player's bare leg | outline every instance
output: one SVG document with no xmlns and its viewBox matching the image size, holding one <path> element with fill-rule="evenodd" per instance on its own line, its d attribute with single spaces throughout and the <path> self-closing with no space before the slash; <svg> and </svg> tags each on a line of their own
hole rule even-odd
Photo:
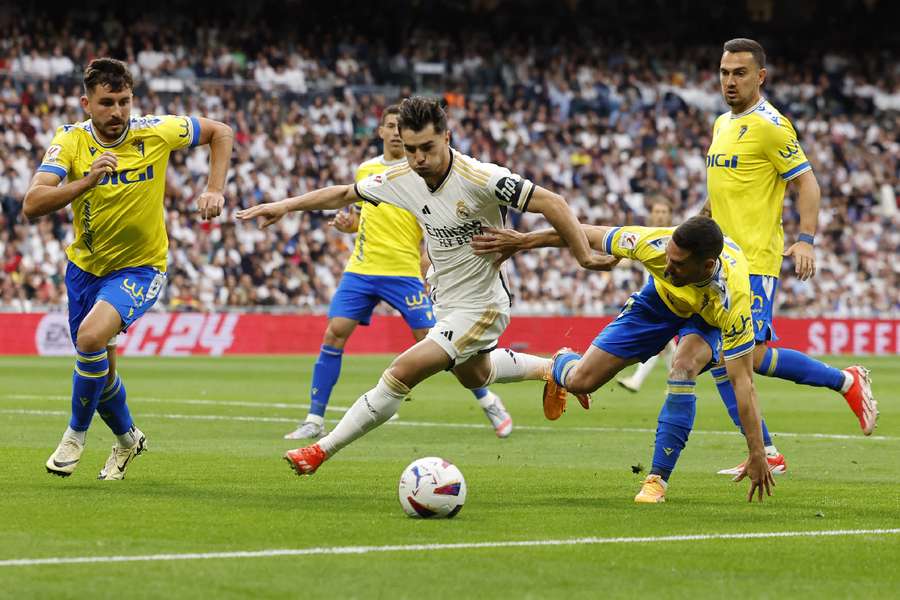
<svg viewBox="0 0 900 600">
<path fill-rule="evenodd" d="M 376 386 L 358 398 L 330 433 L 311 446 L 288 451 L 284 457 L 298 474 L 312 474 L 328 458 L 349 444 L 385 422 L 395 414 L 400 404 L 414 386 L 450 366 L 450 357 L 438 344 L 426 338 L 399 355 L 385 371 Z"/>
<path fill-rule="evenodd" d="M 628 359 L 616 356 L 591 344 L 585 355 L 581 356 L 566 349 L 559 351 L 554 357 L 551 374 L 553 386 L 548 382 L 544 392 L 544 406 L 545 416 L 551 420 L 555 420 L 564 412 L 566 403 L 565 389 L 578 396 L 583 406 L 587 408 L 586 402 L 582 400 L 611 380 L 615 375 L 628 366 L 635 363 L 637 359 Z M 558 393 L 559 388 L 564 388 Z"/>
<path fill-rule="evenodd" d="M 512 419 L 501 399 L 499 395 L 488 389 L 487 385 L 475 385 L 474 387 L 466 386 L 472 392 L 492 426 L 497 436 L 501 438 L 506 438 L 511 434 L 513 427 Z M 413 335 L 417 342 L 425 338 L 429 330 L 423 328 L 412 330 Z M 482 380 L 487 380 L 485 376 Z"/>
</svg>

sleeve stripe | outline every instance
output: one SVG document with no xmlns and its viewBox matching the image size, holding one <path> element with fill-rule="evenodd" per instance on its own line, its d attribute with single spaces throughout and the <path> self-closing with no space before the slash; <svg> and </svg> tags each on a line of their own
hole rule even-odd
<svg viewBox="0 0 900 600">
<path fill-rule="evenodd" d="M 614 227 L 609 230 L 606 235 L 603 241 L 603 245 L 606 253 L 612 256 L 612 244 L 613 238 L 615 234 L 621 227 Z"/>
<path fill-rule="evenodd" d="M 44 163 L 37 169 L 37 172 L 45 172 L 54 174 L 58 176 L 62 179 L 65 179 L 67 175 L 67 170 L 61 167 Z"/>
<path fill-rule="evenodd" d="M 191 140 L 190 147 L 194 147 L 198 145 L 200 137 L 201 127 L 199 121 L 196 117 L 190 117 L 190 121 L 192 125 L 193 134 Z"/>
<path fill-rule="evenodd" d="M 781 178 L 786 181 L 788 181 L 792 179 L 806 171 L 811 169 L 811 166 L 808 161 L 807 161 L 791 169 L 785 173 L 781 175 Z"/>
<path fill-rule="evenodd" d="M 364 201 L 377 206 L 380 202 L 376 200 L 371 199 L 365 196 L 361 193 L 357 183 L 354 183 L 354 191 L 357 196 Z"/>
<path fill-rule="evenodd" d="M 523 213 L 527 212 L 527 208 L 534 193 L 536 186 L 534 183 L 529 181 L 530 185 L 530 188 L 526 196 L 521 208 L 519 212 Z"/>
<path fill-rule="evenodd" d="M 724 356 L 725 360 L 732 360 L 741 357 L 754 349 L 755 345 L 755 340 L 751 340 L 734 348 L 728 349 L 724 351 Z"/>
</svg>

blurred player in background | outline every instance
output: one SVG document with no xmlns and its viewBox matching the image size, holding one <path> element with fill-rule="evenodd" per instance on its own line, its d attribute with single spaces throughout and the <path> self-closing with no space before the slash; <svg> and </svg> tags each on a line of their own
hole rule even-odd
<svg viewBox="0 0 900 600">
<path fill-rule="evenodd" d="M 76 239 L 65 250 L 69 260 L 66 272 L 70 333 L 77 352 L 73 381 L 70 423 L 60 443 L 46 463 L 48 473 L 69 477 L 79 464 L 94 411 L 98 412 L 117 438 L 98 479 L 123 479 L 132 458 L 146 449 L 146 436 L 135 426 L 127 406 L 125 386 L 116 371 L 115 338 L 154 305 L 165 285 L 168 243 L 163 206 L 167 163 L 172 150 L 200 145 L 211 146 L 207 189 L 198 197 L 198 208 L 203 219 L 218 217 L 224 204 L 223 191 L 231 155 L 233 134 L 229 126 L 209 119 L 183 116 L 131 116 L 134 81 L 125 64 L 110 58 L 93 59 L 85 71 L 81 106 L 90 118 L 83 122 L 59 127 L 33 178 L 23 203 L 23 212 L 29 220 L 72 206 Z"/>
<path fill-rule="evenodd" d="M 673 338 L 666 346 L 661 353 L 653 356 L 638 365 L 633 374 L 628 377 L 617 378 L 617 383 L 622 387 L 634 393 L 638 392 L 661 356 L 666 355 L 667 368 L 671 368 L 671 361 L 675 351 L 675 342 Z M 651 202 L 651 210 L 647 222 L 648 227 L 670 227 L 672 223 L 672 205 L 664 196 L 655 196 Z M 645 272 L 645 285 L 651 276 Z"/>
<path fill-rule="evenodd" d="M 293 431 L 285 435 L 285 439 L 315 439 L 324 435 L 324 417 L 331 393 L 339 377 L 344 347 L 358 324 L 369 325 L 374 307 L 381 301 L 386 302 L 401 313 L 417 342 L 422 340 L 435 323 L 433 308 L 421 278 L 422 262 L 421 253 L 422 231 L 415 218 L 409 211 L 384 203 L 377 206 L 362 201 L 359 210 L 338 213 L 332 224 L 345 233 L 357 233 L 355 245 L 329 309 L 329 319 L 320 353 L 314 367 L 310 395 L 310 410 L 305 420 Z M 384 154 L 359 165 L 355 178 L 358 182 L 371 175 L 384 173 L 387 169 L 405 164 L 405 156 L 398 128 L 399 106 L 386 107 L 377 133 L 383 142 Z M 512 420 L 500 398 L 485 387 L 472 390 L 499 438 L 505 438 L 512 432 Z"/>
<path fill-rule="evenodd" d="M 773 310 L 783 256 L 794 258 L 796 275 L 803 281 L 815 274 L 814 236 L 817 228 L 821 191 L 791 123 L 760 94 L 767 75 L 765 51 L 755 40 L 739 38 L 725 42 L 720 65 L 721 92 L 731 110 L 716 119 L 707 159 L 708 198 L 703 213 L 711 216 L 742 249 L 748 259 L 752 291 L 753 324 L 755 335 L 754 367 L 757 373 L 789 380 L 799 384 L 828 388 L 840 393 L 856 416 L 864 435 L 870 435 L 875 427 L 878 415 L 876 402 L 872 394 L 868 370 L 858 365 L 840 370 L 792 349 L 768 347 L 767 342 L 778 340 L 773 325 Z M 798 239 L 785 251 L 782 218 L 785 189 L 789 181 L 797 194 L 797 210 L 800 216 Z M 733 389 L 722 367 L 712 371 L 719 392 L 735 424 L 739 426 Z M 769 465 L 775 473 L 784 472 L 787 464 L 762 423 Z M 735 474 L 742 468 L 721 469 L 720 474 Z"/>
<path fill-rule="evenodd" d="M 541 213 L 568 244 L 579 263 L 586 268 L 608 270 L 615 261 L 592 252 L 585 235 L 564 199 L 497 165 L 479 162 L 452 149 L 446 116 L 438 101 L 415 96 L 400 104 L 399 128 L 407 161 L 403 164 L 350 185 L 328 187 L 273 203 L 259 205 L 238 213 L 238 219 L 260 219 L 264 227 L 276 222 L 289 211 L 338 209 L 363 200 L 373 204 L 392 203 L 413 213 L 425 231 L 426 246 L 433 268 L 429 281 L 437 322 L 424 339 L 397 357 L 383 374 L 377 385 L 359 398 L 332 431 L 315 444 L 287 452 L 284 457 L 298 474 L 313 474 L 326 459 L 389 419 L 414 386 L 443 370 L 450 370 L 465 387 L 473 389 L 499 383 L 529 380 L 547 380 L 550 360 L 497 347 L 497 341 L 509 322 L 511 300 L 502 271 L 491 257 L 476 256 L 469 242 L 486 227 L 501 227 L 508 209 Z"/>
</svg>

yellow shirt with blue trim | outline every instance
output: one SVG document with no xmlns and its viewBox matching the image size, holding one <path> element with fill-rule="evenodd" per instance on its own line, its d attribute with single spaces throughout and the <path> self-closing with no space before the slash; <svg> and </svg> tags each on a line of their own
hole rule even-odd
<svg viewBox="0 0 900 600">
<path fill-rule="evenodd" d="M 755 345 L 751 314 L 751 294 L 747 261 L 739 246 L 727 237 L 714 272 L 708 281 L 678 287 L 669 282 L 665 274 L 666 264 L 666 247 L 674 231 L 675 227 L 659 228 L 628 226 L 611 228 L 604 237 L 603 244 L 606 253 L 619 257 L 640 261 L 651 275 L 656 292 L 665 305 L 678 317 L 685 318 L 697 314 L 708 324 L 721 330 L 724 356 L 726 360 L 734 359 L 752 351 Z"/>
<path fill-rule="evenodd" d="M 131 117 L 126 130 L 117 141 L 105 144 L 95 134 L 90 120 L 59 127 L 37 170 L 57 175 L 64 181 L 72 182 L 87 176 L 94 160 L 106 151 L 117 155 L 117 169 L 101 178 L 97 184 L 72 201 L 75 239 L 66 250 L 68 258 L 80 268 L 96 276 L 102 276 L 125 267 L 148 266 L 164 271 L 167 265 L 168 238 L 164 218 L 164 200 L 166 173 L 170 151 L 199 143 L 200 125 L 196 118 L 184 116 L 155 116 Z"/>
<path fill-rule="evenodd" d="M 420 247 L 423 236 L 422 231 L 415 217 L 408 211 L 386 203 L 382 203 L 376 206 L 369 203 L 362 203 L 358 230 L 353 252 L 344 271 L 365 275 L 421 277 Z M 405 158 L 387 163 L 382 155 L 363 163 L 358 167 L 355 180 L 359 182 L 372 175 L 381 174 L 389 168 L 407 163 Z"/>
<path fill-rule="evenodd" d="M 740 114 L 726 113 L 718 117 L 714 125 L 712 141 L 707 154 L 707 185 L 712 217 L 720 226 L 725 234 L 734 240 L 746 254 L 751 274 L 779 277 L 784 247 L 782 215 L 786 183 L 812 168 L 799 143 L 793 125 L 764 98 L 757 105 Z"/>
</svg>

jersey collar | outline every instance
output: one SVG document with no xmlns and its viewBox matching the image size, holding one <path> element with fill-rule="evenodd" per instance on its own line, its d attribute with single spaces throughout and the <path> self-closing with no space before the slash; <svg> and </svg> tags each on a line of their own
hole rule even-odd
<svg viewBox="0 0 900 600">
<path fill-rule="evenodd" d="M 447 180 L 453 168 L 453 164 L 455 151 L 450 147 L 450 160 L 448 164 L 448 167 L 444 175 L 440 180 L 437 185 L 433 188 L 426 183 L 426 185 L 432 194 L 436 193 L 444 184 Z"/>
<path fill-rule="evenodd" d="M 693 284 L 696 287 L 705 287 L 709 285 L 712 281 L 719 279 L 722 270 L 722 266 L 721 259 L 717 258 L 716 264 L 712 273 L 710 277 L 704 281 Z"/>
<path fill-rule="evenodd" d="M 104 148 L 112 148 L 117 146 L 124 141 L 130 131 L 130 127 L 131 119 L 129 118 L 123 131 L 119 138 L 111 143 L 106 143 L 101 141 L 94 132 L 91 121 L 89 119 L 86 128 L 90 133 L 95 142 L 100 146 Z"/>
<path fill-rule="evenodd" d="M 765 97 L 761 96 L 759 102 L 754 105 L 754 106 L 739 114 L 730 113 L 731 119 L 735 119 L 743 117 L 748 115 L 759 109 L 760 106 L 766 102 Z"/>
</svg>

